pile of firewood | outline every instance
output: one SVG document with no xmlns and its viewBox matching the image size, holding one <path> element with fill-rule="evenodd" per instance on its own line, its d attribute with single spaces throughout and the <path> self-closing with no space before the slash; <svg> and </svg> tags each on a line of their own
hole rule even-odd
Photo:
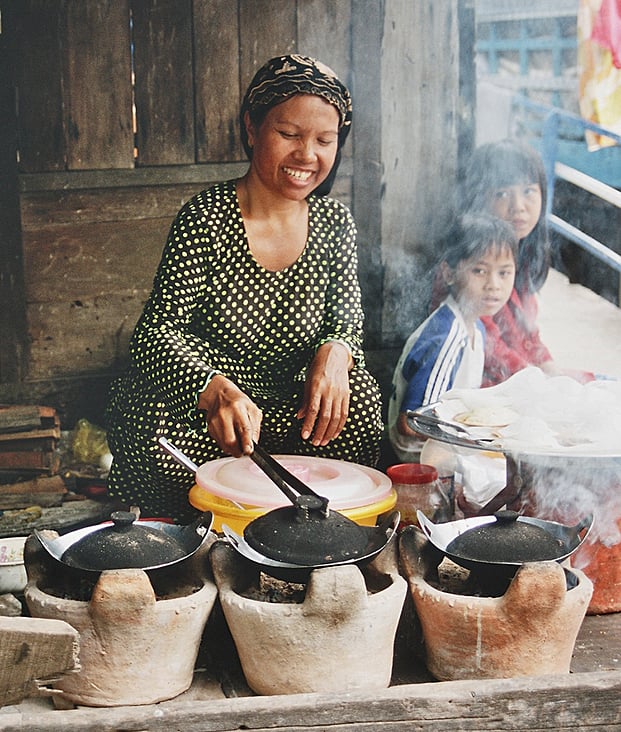
<svg viewBox="0 0 621 732">
<path fill-rule="evenodd" d="M 51 506 L 60 505 L 63 496 L 67 491 L 65 484 L 58 472 L 60 468 L 58 445 L 60 438 L 60 422 L 56 411 L 52 407 L 23 405 L 0 405 L 0 510 L 21 508 L 35 504 L 39 506 Z"/>
</svg>

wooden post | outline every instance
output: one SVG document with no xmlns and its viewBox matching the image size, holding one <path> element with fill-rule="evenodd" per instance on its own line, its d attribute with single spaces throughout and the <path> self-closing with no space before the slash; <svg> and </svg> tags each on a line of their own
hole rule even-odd
<svg viewBox="0 0 621 732">
<path fill-rule="evenodd" d="M 17 125 L 13 54 L 15 49 L 10 46 L 11 33 L 3 32 L 0 24 L 0 344 L 0 383 L 16 381 L 23 375 L 28 353 L 26 319 L 26 302 L 24 280 L 17 168 Z M 2 20 L 6 20 L 4 5 L 0 5 Z"/>
<path fill-rule="evenodd" d="M 357 2 L 352 5 L 352 51 L 355 109 L 354 212 L 360 231 L 361 278 L 365 284 L 368 341 L 371 347 L 399 345 L 424 316 L 437 244 L 451 216 L 450 203 L 460 164 L 460 154 L 472 138 L 473 40 L 473 14 L 467 12 L 465 0 L 432 3 L 421 0 L 394 0 L 389 3 Z"/>
</svg>

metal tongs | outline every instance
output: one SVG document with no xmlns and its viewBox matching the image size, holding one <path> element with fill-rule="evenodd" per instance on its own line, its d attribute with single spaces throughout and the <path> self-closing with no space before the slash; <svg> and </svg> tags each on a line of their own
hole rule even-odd
<svg viewBox="0 0 621 732">
<path fill-rule="evenodd" d="M 456 423 L 444 420 L 436 416 L 429 411 L 434 405 L 428 405 L 422 409 L 406 412 L 408 424 L 411 429 L 427 437 L 459 446 L 485 450 L 503 452 L 494 437 L 476 437 L 467 429 Z"/>
<path fill-rule="evenodd" d="M 258 444 L 253 442 L 253 451 L 249 456 L 290 500 L 293 505 L 307 512 L 311 510 L 319 512 L 324 517 L 329 516 L 328 498 L 319 495 L 287 469 Z"/>
</svg>

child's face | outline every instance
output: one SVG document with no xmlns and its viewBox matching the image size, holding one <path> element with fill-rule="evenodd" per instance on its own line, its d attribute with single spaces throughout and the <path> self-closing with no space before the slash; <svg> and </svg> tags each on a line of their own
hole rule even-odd
<svg viewBox="0 0 621 732">
<path fill-rule="evenodd" d="M 492 246 L 482 256 L 474 257 L 461 261 L 453 272 L 452 292 L 464 315 L 468 319 L 476 319 L 482 316 L 492 316 L 497 313 L 510 297 L 515 277 L 515 263 L 513 255 L 509 248 Z"/>
<path fill-rule="evenodd" d="M 532 232 L 540 218 L 542 206 L 542 192 L 539 183 L 531 183 L 504 187 L 493 191 L 490 197 L 490 212 L 513 226 L 518 240 L 522 240 Z"/>
</svg>

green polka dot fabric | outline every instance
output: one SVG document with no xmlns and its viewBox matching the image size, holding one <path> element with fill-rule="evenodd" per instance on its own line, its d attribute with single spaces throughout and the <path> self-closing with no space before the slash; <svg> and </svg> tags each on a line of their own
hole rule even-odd
<svg viewBox="0 0 621 732">
<path fill-rule="evenodd" d="M 182 208 L 172 225 L 149 299 L 136 327 L 130 347 L 131 365 L 113 385 L 107 412 L 108 442 L 115 458 L 108 479 L 108 492 L 128 504 L 140 506 L 142 516 L 168 517 L 185 522 L 197 516 L 186 498 L 195 477 L 159 447 L 157 437 L 164 436 L 197 464 L 223 456 L 196 407 L 198 397 L 210 372 L 215 368 L 235 382 L 263 411 L 261 443 L 269 452 L 337 458 L 371 466 L 377 462 L 382 428 L 380 391 L 373 377 L 365 370 L 362 343 L 363 315 L 357 273 L 356 230 L 349 209 L 331 198 L 309 197 L 309 231 L 306 246 L 298 260 L 286 269 L 272 273 L 257 264 L 249 249 L 233 180 L 199 193 Z M 342 434 L 326 446 L 316 448 L 300 437 L 301 424 L 295 415 L 302 398 L 305 372 L 319 345 L 336 338 L 349 344 L 356 364 L 350 375 L 350 414 Z"/>
</svg>

